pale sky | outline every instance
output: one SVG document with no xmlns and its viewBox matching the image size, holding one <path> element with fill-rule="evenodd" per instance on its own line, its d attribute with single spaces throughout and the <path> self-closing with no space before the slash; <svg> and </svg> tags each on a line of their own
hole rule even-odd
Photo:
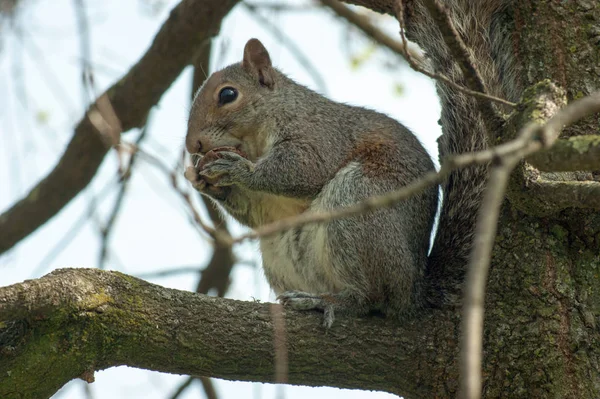
<svg viewBox="0 0 600 399">
<path fill-rule="evenodd" d="M 27 2 L 13 27 L 5 24 L 0 34 L 0 211 L 4 211 L 27 192 L 54 167 L 86 106 L 81 84 L 81 53 L 75 22 L 74 0 L 38 0 Z M 439 107 L 433 86 L 429 80 L 396 63 L 383 67 L 396 57 L 380 50 L 370 54 L 370 43 L 326 11 L 316 10 L 278 13 L 263 11 L 264 15 L 293 41 L 321 75 L 326 85 L 326 95 L 335 100 L 368 107 L 389 114 L 412 129 L 435 159 L 437 153 L 435 141 L 439 134 Z M 204 266 L 210 257 L 210 250 L 190 224 L 185 207 L 171 188 L 167 178 L 150 165 L 140 162 L 134 171 L 129 191 L 112 235 L 108 268 L 134 275 L 181 266 Z M 58 267 L 96 267 L 99 253 L 98 222 L 104 221 L 112 208 L 118 188 L 114 183 L 117 169 L 116 155 L 111 152 L 90 186 L 53 219 L 0 259 L 0 287 L 41 276 Z M 143 53 L 177 1 L 107 0 L 100 2 L 87 0 L 86 4 L 91 30 L 91 57 L 97 94 L 114 84 Z M 215 39 L 211 71 L 240 60 L 245 42 L 252 37 L 258 37 L 269 51 L 274 64 L 297 81 L 320 91 L 311 76 L 285 47 L 240 5 L 223 22 L 220 36 Z M 153 113 L 149 136 L 143 148 L 171 165 L 176 163 L 182 148 L 189 105 L 191 71 L 189 67 L 165 95 Z M 96 382 L 89 386 L 96 398 L 167 398 L 185 378 L 123 367 L 96 372 Z M 228 297 L 245 300 L 258 299 L 271 302 L 274 298 L 259 268 L 242 265 L 235 268 Z M 278 396 L 274 385 L 215 380 L 220 398 L 274 398 Z M 283 389 L 286 398 L 393 398 L 390 394 L 322 388 L 288 387 Z M 186 290 L 195 290 L 197 274 L 150 280 L 163 286 Z M 55 397 L 65 399 L 84 398 L 83 382 L 75 381 L 66 385 Z M 260 262 L 256 243 L 247 243 L 235 248 L 239 259 Z M 393 36 L 399 31 L 395 20 L 382 17 L 380 23 Z M 92 197 L 98 202 L 94 219 L 78 223 L 87 214 Z M 71 231 L 70 237 L 59 254 L 46 261 L 60 240 Z M 200 384 L 195 384 L 182 398 L 202 397 Z M 370 55 L 365 62 L 354 68 L 349 56 Z M 150 13 L 148 3 L 162 5 L 158 13 Z M 133 141 L 138 133 L 130 132 L 123 136 L 124 141 Z M 241 226 L 231 226 L 234 233 L 244 232 Z M 309 4 L 305 1 L 288 0 L 288 4 Z"/>
</svg>

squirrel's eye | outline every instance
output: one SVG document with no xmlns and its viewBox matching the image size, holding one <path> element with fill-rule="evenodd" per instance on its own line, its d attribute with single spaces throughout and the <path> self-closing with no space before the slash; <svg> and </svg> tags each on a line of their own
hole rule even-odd
<svg viewBox="0 0 600 399">
<path fill-rule="evenodd" d="M 229 87 L 224 87 L 219 93 L 219 105 L 223 105 L 235 101 L 238 96 L 238 92 L 235 88 Z"/>
</svg>

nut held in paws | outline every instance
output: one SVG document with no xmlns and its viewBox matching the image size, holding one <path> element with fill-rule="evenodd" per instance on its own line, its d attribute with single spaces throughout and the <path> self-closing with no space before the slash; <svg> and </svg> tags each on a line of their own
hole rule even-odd
<svg viewBox="0 0 600 399">
<path fill-rule="evenodd" d="M 211 150 L 205 154 L 205 156 L 201 159 L 196 168 L 198 172 L 201 172 L 207 164 L 217 159 L 221 158 L 220 153 L 225 151 L 232 152 L 236 153 L 245 158 L 247 158 L 246 154 L 242 151 L 234 147 L 223 146 L 221 147 L 217 147 Z M 203 177 L 204 180 L 209 184 L 214 184 L 217 179 L 214 180 Z"/>
</svg>

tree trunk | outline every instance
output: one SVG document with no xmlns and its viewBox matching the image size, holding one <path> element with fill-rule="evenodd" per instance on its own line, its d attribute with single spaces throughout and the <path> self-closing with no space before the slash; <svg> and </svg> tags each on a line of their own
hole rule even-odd
<svg viewBox="0 0 600 399">
<path fill-rule="evenodd" d="M 595 210 L 569 208 L 550 213 L 506 201 L 501 215 L 489 279 L 486 306 L 484 348 L 484 393 L 486 397 L 600 398 L 599 339 L 597 324 L 600 307 L 599 271 L 600 265 L 600 214 Z M 495 44 L 490 55 L 497 72 L 491 73 L 487 82 L 493 94 L 500 94 L 517 102 L 524 89 L 547 78 L 566 90 L 568 101 L 580 98 L 600 89 L 600 2 L 586 0 L 565 2 L 537 0 L 504 1 L 488 25 L 474 27 L 477 31 L 463 38 L 473 51 L 477 62 L 485 68 L 487 54 L 478 53 L 476 36 L 489 32 L 485 41 Z M 470 113 L 475 112 L 475 101 L 468 108 L 457 105 L 460 94 L 447 95 L 448 89 L 442 87 L 442 125 L 445 137 L 441 139 L 440 152 L 442 157 L 452 152 L 444 143 L 479 128 Z M 461 80 L 462 76 L 454 74 L 442 42 L 435 43 L 427 32 L 430 27 L 418 15 L 421 1 L 405 1 L 405 11 L 408 15 L 407 33 L 429 52 L 437 70 Z M 474 21 L 468 18 L 478 14 L 476 8 L 499 2 L 491 0 L 470 1 L 452 0 L 443 3 L 454 11 L 462 33 L 468 32 Z M 600 115 L 595 115 L 566 130 L 562 136 L 600 134 Z M 463 281 L 464 270 L 452 264 L 433 271 L 433 278 Z M 375 0 L 350 1 L 368 7 L 376 11 L 396 14 L 395 1 Z M 444 397 L 456 394 L 457 382 L 451 372 L 446 377 L 445 388 L 431 393 Z M 524 197 L 536 194 L 530 187 L 513 187 Z M 598 181 L 597 174 L 576 174 L 577 179 Z M 441 281 L 438 285 L 452 292 L 451 283 Z M 548 178 L 566 180 L 565 175 L 553 174 Z M 543 200 L 551 203 L 555 200 L 551 194 Z M 494 76 L 499 79 L 499 87 L 494 86 Z M 441 220 L 440 230 L 449 228 Z M 442 259 L 452 258 L 451 254 L 443 254 Z M 455 124 L 464 132 L 454 132 Z M 492 132 L 493 139 L 502 135 Z"/>
<path fill-rule="evenodd" d="M 599 341 L 597 322 L 600 299 L 598 272 L 600 265 L 600 214 L 595 211 L 568 208 L 542 217 L 536 216 L 539 212 L 527 212 L 517 203 L 506 201 L 501 216 L 488 284 L 486 303 L 484 350 L 484 396 L 491 397 L 600 398 Z M 500 46 L 493 49 L 492 55 L 498 69 L 503 92 L 510 97 L 544 79 L 550 79 L 566 90 L 569 101 L 582 97 L 600 89 L 600 3 L 593 1 L 564 2 L 527 0 L 510 3 L 507 8 L 494 16 L 489 33 Z M 600 116 L 596 115 L 567 130 L 566 135 L 599 134 Z M 456 119 L 471 120 L 450 96 L 441 102 L 445 112 Z M 455 382 L 447 391 L 435 393 L 441 396 L 452 396 L 457 391 Z M 523 195 L 536 195 L 525 187 L 518 187 Z M 448 66 L 436 65 L 439 70 L 449 70 Z M 581 179 L 594 179 L 590 173 Z M 475 39 L 466 38 L 467 45 Z M 427 49 L 428 43 L 420 43 Z M 553 202 L 551 195 L 546 201 Z"/>
</svg>

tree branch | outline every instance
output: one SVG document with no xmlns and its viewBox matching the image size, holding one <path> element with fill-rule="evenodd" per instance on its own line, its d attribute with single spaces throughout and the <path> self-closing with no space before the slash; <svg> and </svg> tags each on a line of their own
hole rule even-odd
<svg viewBox="0 0 600 399">
<path fill-rule="evenodd" d="M 577 136 L 567 140 L 558 140 L 560 132 L 566 127 L 580 120 L 585 116 L 600 112 L 600 91 L 565 105 L 566 100 L 564 91 L 548 81 L 543 81 L 526 90 L 519 111 L 511 116 L 509 121 L 510 131 L 526 124 L 535 134 L 537 139 L 532 145 L 543 150 L 530 156 L 517 167 L 511 178 L 507 193 L 512 204 L 521 211 L 530 215 L 545 216 L 570 207 L 579 208 L 598 209 L 598 201 L 594 196 L 597 192 L 596 183 L 575 181 L 573 177 L 563 173 L 557 176 L 561 181 L 551 181 L 529 164 L 530 159 L 544 170 L 559 171 L 594 170 L 599 161 L 594 156 L 598 151 L 597 136 Z M 555 168 L 552 160 L 557 162 Z"/>
<path fill-rule="evenodd" d="M 38 279 L 0 288 L 0 393 L 0 397 L 9 398 L 18 392 L 25 397 L 49 397 L 68 381 L 80 377 L 92 380 L 94 371 L 122 365 L 171 373 L 216 377 L 224 379 L 269 382 L 275 379 L 274 327 L 269 304 L 217 298 L 165 288 L 120 273 L 91 269 L 62 269 Z M 326 334 L 322 329 L 318 313 L 283 311 L 289 360 L 288 382 L 294 384 L 380 390 L 401 394 L 412 398 L 427 397 L 439 382 L 435 380 L 455 354 L 453 321 L 440 311 L 433 311 L 419 319 L 400 324 L 378 318 L 340 318 Z"/>
<path fill-rule="evenodd" d="M 236 0 L 218 1 L 184 0 L 171 11 L 169 19 L 165 22 L 148 50 L 123 78 L 112 86 L 100 99 L 106 95 L 118 118 L 123 131 L 141 126 L 150 110 L 181 72 L 190 62 L 196 48 L 216 32 L 222 19 L 238 1 Z M 56 214 L 91 181 L 108 150 L 100 135 L 98 127 L 89 119 L 101 104 L 97 100 L 79 123 L 71 140 L 56 167 L 21 200 L 0 216 L 0 253 L 5 252 Z"/>
<path fill-rule="evenodd" d="M 406 53 L 402 42 L 388 35 L 373 24 L 367 16 L 359 14 L 341 3 L 337 0 L 320 0 L 322 4 L 329 8 L 341 17 L 361 31 L 367 36 L 377 43 L 387 48 L 391 51 L 406 60 Z M 419 66 L 424 67 L 425 63 L 424 57 L 418 52 L 408 46 L 409 57 L 413 59 Z"/>
<path fill-rule="evenodd" d="M 588 136 L 576 136 L 563 140 L 557 140 L 551 148 L 547 150 L 541 151 L 527 158 L 527 162 L 536 168 L 541 171 L 555 171 L 553 172 L 566 171 L 600 170 L 600 136 L 596 135 Z"/>
<path fill-rule="evenodd" d="M 490 169 L 490 175 L 479 212 L 475 229 L 473 247 L 467 270 L 461 331 L 461 390 L 460 394 L 463 399 L 479 399 L 481 394 L 481 370 L 483 339 L 483 329 L 485 293 L 494 242 L 496 236 L 498 219 L 511 172 L 520 159 L 516 154 L 501 160 Z"/>
</svg>

